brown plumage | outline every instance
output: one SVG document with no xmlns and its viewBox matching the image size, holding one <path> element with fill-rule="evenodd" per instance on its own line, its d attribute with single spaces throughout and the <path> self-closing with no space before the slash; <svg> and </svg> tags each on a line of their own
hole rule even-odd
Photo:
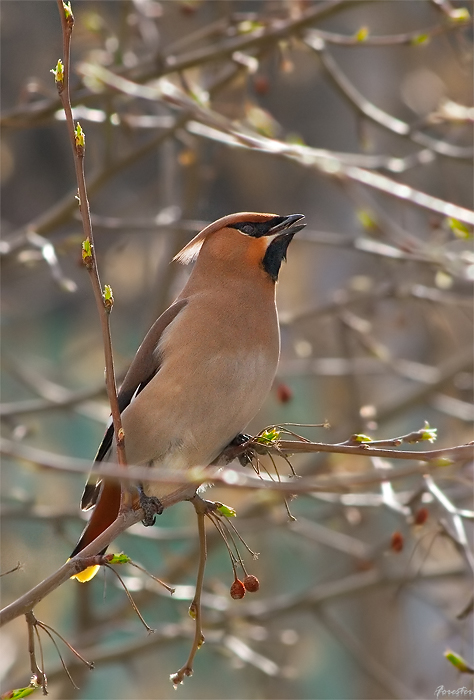
<svg viewBox="0 0 474 700">
<path fill-rule="evenodd" d="M 275 285 L 282 260 L 295 233 L 303 228 L 302 215 L 283 217 L 272 214 L 242 212 L 221 218 L 201 231 L 175 258 L 184 263 L 197 259 L 191 275 L 180 295 L 152 326 L 133 360 L 119 393 L 127 460 L 130 465 L 147 465 L 180 470 L 209 465 L 236 436 L 242 432 L 261 407 L 271 387 L 278 364 L 280 340 L 275 298 Z M 120 490 L 115 481 L 86 484 L 82 502 L 83 510 L 95 506 L 92 516 L 71 556 L 75 555 L 96 538 L 117 516 L 120 500 Z M 116 460 L 113 426 L 109 426 L 95 461 Z M 145 495 L 160 498 L 176 489 L 176 484 L 144 484 Z M 75 577 L 82 581 L 91 579 L 99 567 L 91 567 Z"/>
</svg>

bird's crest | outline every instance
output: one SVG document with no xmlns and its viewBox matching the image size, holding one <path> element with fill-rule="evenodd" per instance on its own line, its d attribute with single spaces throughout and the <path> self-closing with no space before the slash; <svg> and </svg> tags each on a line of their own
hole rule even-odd
<svg viewBox="0 0 474 700">
<path fill-rule="evenodd" d="M 255 221 L 253 222 L 265 221 L 276 216 L 275 214 L 250 212 L 239 212 L 221 218 L 210 224 L 203 229 L 187 244 L 172 259 L 186 265 L 192 262 L 196 259 L 205 240 L 208 236 L 232 224 L 248 221 Z"/>
</svg>

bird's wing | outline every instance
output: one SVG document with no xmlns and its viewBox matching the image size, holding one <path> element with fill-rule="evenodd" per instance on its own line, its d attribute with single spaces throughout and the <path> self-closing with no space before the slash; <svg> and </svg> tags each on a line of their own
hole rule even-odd
<svg viewBox="0 0 474 700">
<path fill-rule="evenodd" d="M 173 304 L 158 318 L 150 329 L 137 352 L 129 368 L 118 394 L 119 409 L 121 413 L 160 370 L 160 359 L 156 349 L 162 334 L 167 327 L 178 315 L 188 303 L 187 299 L 181 299 Z M 92 472 L 85 486 L 81 501 L 81 510 L 87 510 L 94 506 L 100 494 L 102 479 L 95 480 Z M 114 429 L 112 419 L 110 419 L 106 432 L 95 456 L 94 464 L 103 461 L 107 456 L 113 443 Z"/>
</svg>

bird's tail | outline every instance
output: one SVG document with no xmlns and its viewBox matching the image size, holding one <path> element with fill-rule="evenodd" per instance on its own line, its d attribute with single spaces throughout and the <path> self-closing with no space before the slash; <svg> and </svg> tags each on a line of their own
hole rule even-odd
<svg viewBox="0 0 474 700">
<path fill-rule="evenodd" d="M 104 480 L 101 491 L 91 517 L 86 526 L 75 548 L 69 557 L 71 558 L 76 555 L 92 542 L 110 525 L 114 522 L 118 515 L 120 506 L 121 490 L 120 484 L 116 481 L 108 481 Z M 92 579 L 100 568 L 98 565 L 88 567 L 83 571 L 71 577 L 83 583 Z M 99 554 L 104 554 L 107 548 L 105 548 Z"/>
</svg>

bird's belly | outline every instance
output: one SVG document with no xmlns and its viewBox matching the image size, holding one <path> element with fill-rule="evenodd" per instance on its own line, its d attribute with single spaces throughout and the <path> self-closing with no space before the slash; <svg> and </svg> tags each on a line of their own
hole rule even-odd
<svg viewBox="0 0 474 700">
<path fill-rule="evenodd" d="M 242 362 L 237 355 L 230 353 L 217 353 L 199 363 L 191 374 L 183 377 L 172 363 L 165 363 L 156 377 L 133 401 L 133 410 L 126 409 L 122 415 L 128 464 L 146 465 L 173 470 L 182 470 L 209 465 L 235 436 L 243 430 L 261 407 L 271 387 L 278 360 L 278 355 L 256 351 L 245 358 L 245 371 L 242 371 Z M 145 489 L 148 495 L 162 496 L 176 489 L 176 484 L 150 484 Z M 153 396 L 153 410 L 149 410 L 151 396 Z"/>
</svg>

